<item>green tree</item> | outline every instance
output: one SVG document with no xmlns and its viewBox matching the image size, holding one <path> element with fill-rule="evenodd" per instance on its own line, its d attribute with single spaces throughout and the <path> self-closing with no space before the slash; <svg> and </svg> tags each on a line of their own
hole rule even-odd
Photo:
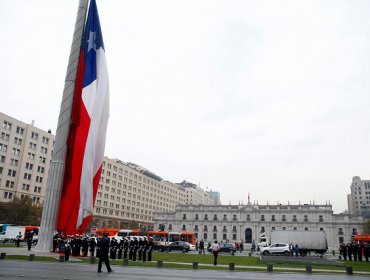
<svg viewBox="0 0 370 280">
<path fill-rule="evenodd" d="M 42 206 L 37 205 L 33 203 L 31 199 L 27 197 L 21 198 L 16 197 L 11 201 L 6 203 L 1 201 L 0 206 L 0 223 L 8 223 L 20 225 L 40 225 L 41 218 L 42 212 Z"/>
</svg>

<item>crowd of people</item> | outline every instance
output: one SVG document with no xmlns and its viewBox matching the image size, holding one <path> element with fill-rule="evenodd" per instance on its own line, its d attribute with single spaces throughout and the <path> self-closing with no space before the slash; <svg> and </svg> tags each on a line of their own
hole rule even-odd
<svg viewBox="0 0 370 280">
<path fill-rule="evenodd" d="M 108 249 L 106 247 L 104 236 L 100 237 L 90 237 L 86 235 L 80 235 L 64 236 L 58 232 L 53 238 L 53 252 L 57 252 L 64 253 L 66 262 L 69 260 L 70 255 L 77 257 L 92 257 L 101 258 L 101 253 L 107 251 L 110 259 L 119 259 L 126 258 L 133 261 L 152 261 L 153 242 L 151 238 L 147 239 L 147 237 L 126 237 L 118 240 L 114 237 L 107 239 L 109 240 Z"/>
<path fill-rule="evenodd" d="M 364 256 L 365 261 L 367 262 L 369 261 L 370 253 L 370 242 L 358 242 L 354 241 L 351 243 L 344 244 L 344 243 L 340 244 L 339 248 L 339 252 L 341 256 L 342 256 L 344 260 L 355 261 L 362 261 Z"/>
</svg>

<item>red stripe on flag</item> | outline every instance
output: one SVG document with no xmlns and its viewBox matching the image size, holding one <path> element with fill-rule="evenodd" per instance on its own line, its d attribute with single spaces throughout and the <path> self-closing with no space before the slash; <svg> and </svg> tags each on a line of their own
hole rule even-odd
<svg viewBox="0 0 370 280">
<path fill-rule="evenodd" d="M 60 203 L 57 230 L 68 235 L 75 234 L 79 231 L 76 227 L 79 209 L 80 199 L 80 184 L 85 148 L 90 125 L 90 118 L 82 100 L 82 92 L 85 70 L 84 51 L 81 51 L 78 65 L 71 119 L 70 128 L 67 143 L 67 153 L 65 163 L 65 168 L 62 192 Z"/>
</svg>

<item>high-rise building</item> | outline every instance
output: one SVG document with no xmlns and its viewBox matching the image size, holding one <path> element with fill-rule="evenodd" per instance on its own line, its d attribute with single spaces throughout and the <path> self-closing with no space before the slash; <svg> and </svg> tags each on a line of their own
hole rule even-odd
<svg viewBox="0 0 370 280">
<path fill-rule="evenodd" d="M 51 129 L 47 132 L 36 127 L 32 124 L 27 124 L 0 112 L 0 201 L 7 202 L 11 200 L 16 196 L 20 198 L 27 196 L 31 198 L 34 203 L 42 203 L 44 198 L 49 168 L 55 136 L 51 134 Z"/>
<path fill-rule="evenodd" d="M 370 214 L 370 180 L 363 180 L 358 176 L 354 176 L 350 187 L 351 188 L 350 201 L 349 205 L 348 205 L 350 213 L 363 215 L 364 216 L 369 216 Z"/>
<path fill-rule="evenodd" d="M 184 180 L 180 183 L 176 183 L 180 186 L 185 189 L 186 195 L 186 200 L 185 204 L 190 205 L 215 205 L 215 201 L 214 198 L 210 192 L 204 190 L 195 184 Z"/>
<path fill-rule="evenodd" d="M 113 226 L 123 228 L 141 227 L 148 229 L 152 228 L 154 211 L 169 212 L 173 212 L 176 206 L 185 204 L 185 190 L 180 186 L 171 182 L 164 180 L 154 173 L 134 163 L 129 163 L 116 159 L 112 159 L 104 157 L 103 167 L 97 194 L 93 217 L 95 226 Z"/>
</svg>

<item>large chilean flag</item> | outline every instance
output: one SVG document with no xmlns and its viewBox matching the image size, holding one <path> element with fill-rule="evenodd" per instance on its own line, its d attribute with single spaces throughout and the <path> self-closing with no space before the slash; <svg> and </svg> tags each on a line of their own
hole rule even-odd
<svg viewBox="0 0 370 280">
<path fill-rule="evenodd" d="M 91 0 L 83 36 L 73 100 L 72 113 L 69 133 L 67 143 L 67 151 L 64 178 L 57 226 L 57 230 L 69 234 L 83 233 L 91 220 L 97 190 L 101 172 L 104 154 L 107 125 L 109 114 L 109 87 L 105 53 L 98 13 L 95 0 Z"/>
</svg>

